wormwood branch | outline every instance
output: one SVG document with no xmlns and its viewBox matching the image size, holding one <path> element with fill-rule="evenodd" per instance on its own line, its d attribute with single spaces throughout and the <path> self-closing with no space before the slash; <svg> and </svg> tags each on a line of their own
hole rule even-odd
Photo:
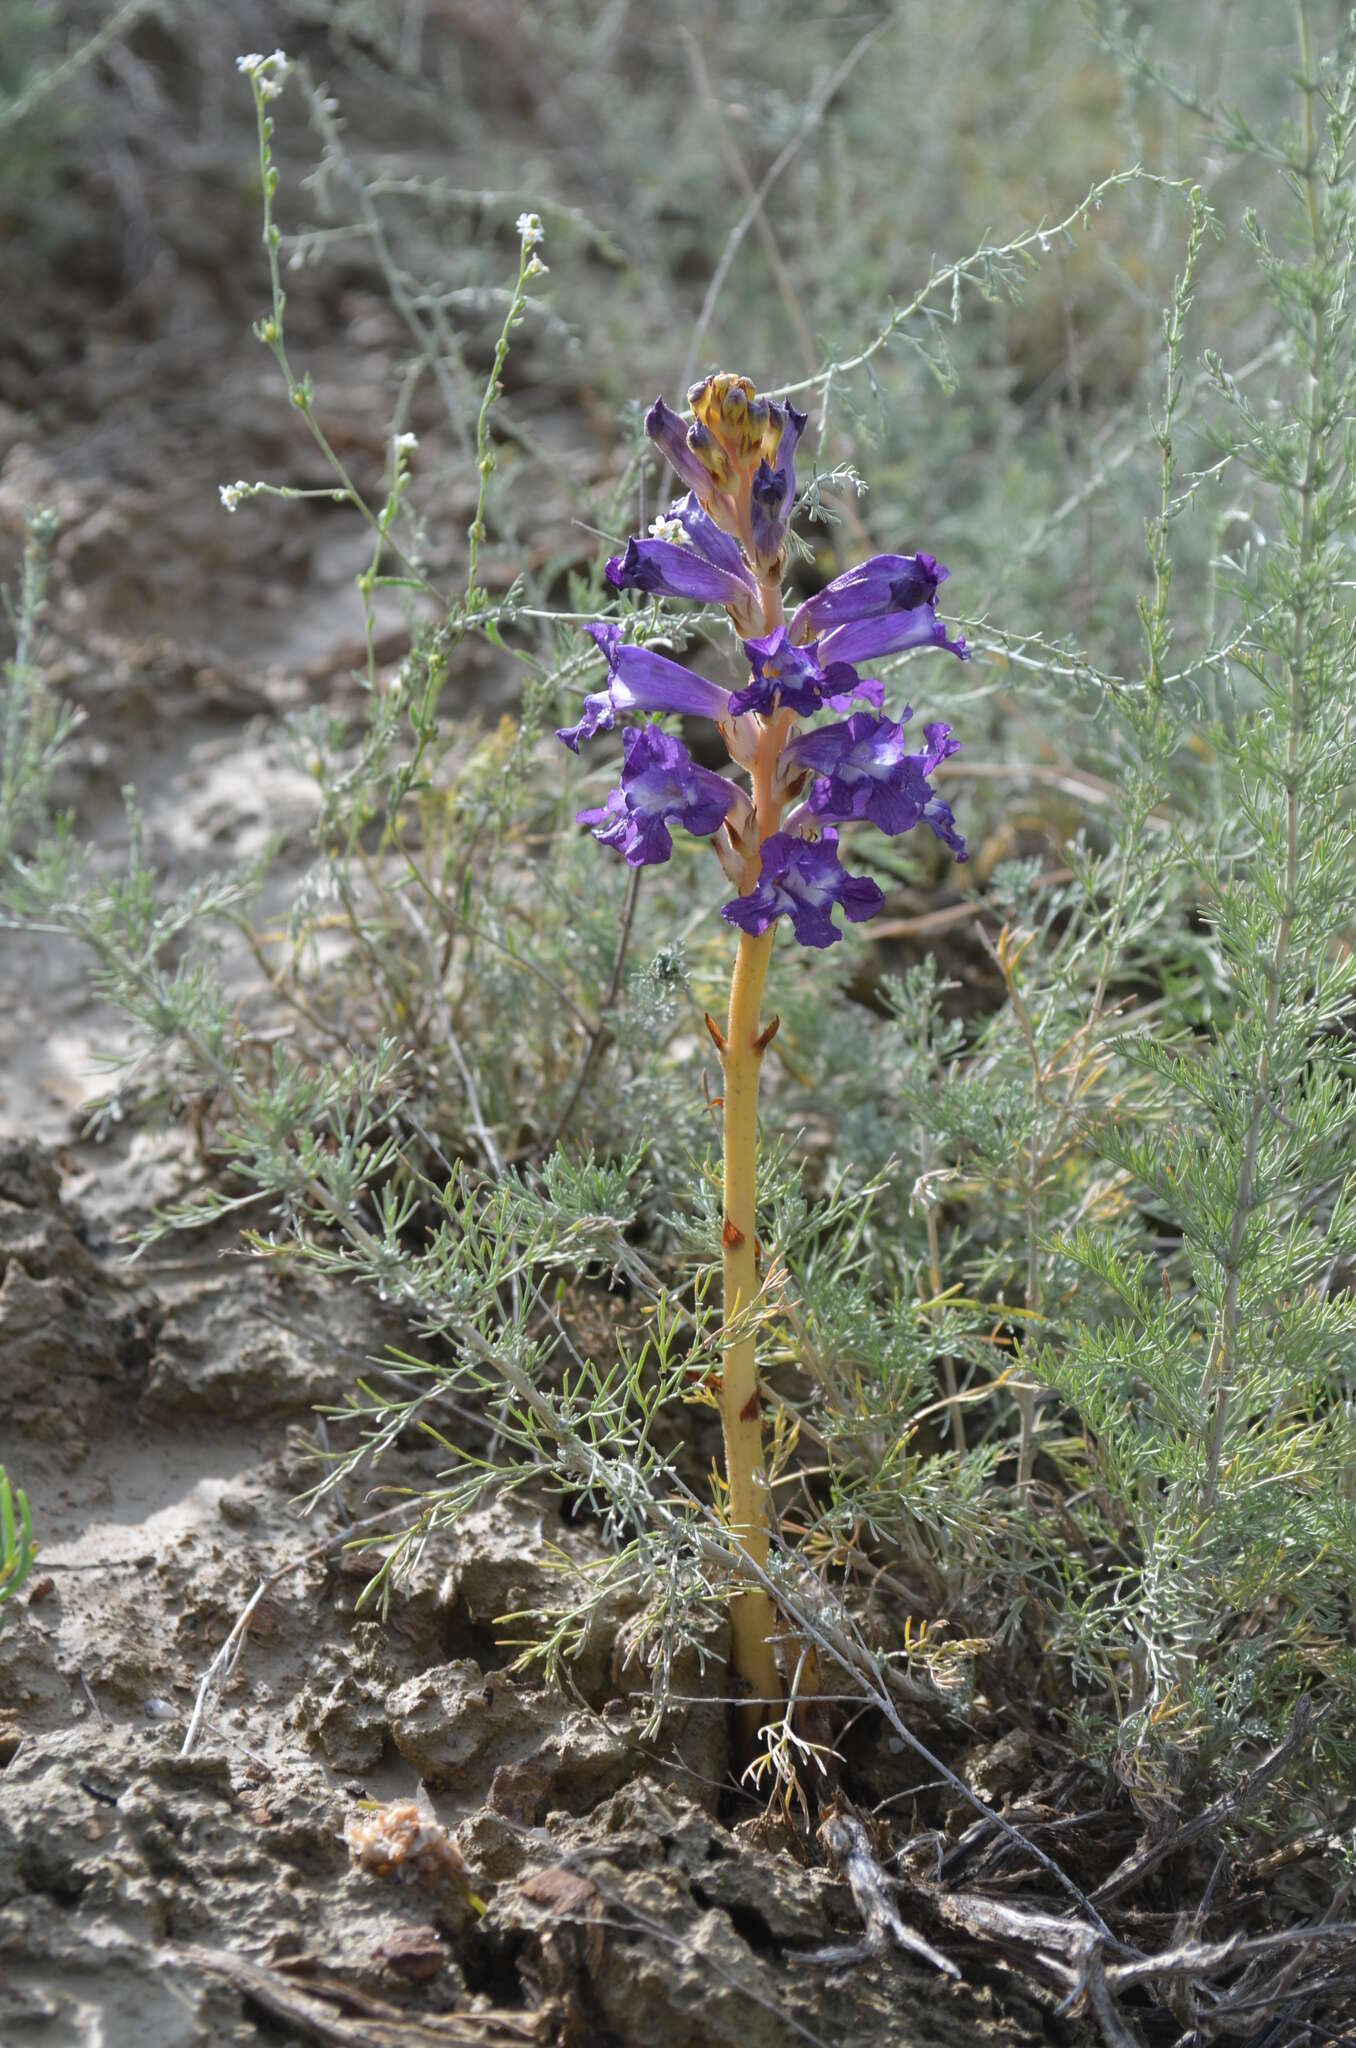
<svg viewBox="0 0 1356 2048">
<path fill-rule="evenodd" d="M 1233 151 L 1290 169 L 1294 160 L 1285 148 L 1260 132 L 1238 107 L 1227 107 L 1196 92 L 1167 66 L 1155 60 L 1147 47 L 1147 35 L 1132 39 L 1119 28 L 1120 16 L 1103 0 L 1084 0 L 1083 13 L 1099 42 L 1110 52 L 1120 57 L 1128 68 L 1209 126 Z"/>
<path fill-rule="evenodd" d="M 1141 1882 L 1165 1860 L 1187 1847 L 1193 1841 L 1214 1832 L 1242 1813 L 1286 1767 L 1308 1738 L 1312 1727 L 1312 1710 L 1308 1696 L 1302 1696 L 1297 1704 L 1289 1733 L 1236 1787 L 1182 1825 L 1165 1833 L 1156 1841 L 1144 1843 L 1098 1886 L 1094 1896 L 1098 1904 L 1107 1904 Z"/>
<path fill-rule="evenodd" d="M 617 948 L 609 981 L 599 1008 L 598 1021 L 592 1032 L 576 1080 L 544 1145 L 548 1152 L 555 1150 L 568 1126 L 609 1040 L 610 1034 L 609 1020 L 619 997 L 639 893 L 641 870 L 634 867 L 628 876 L 622 901 Z"/>
<path fill-rule="evenodd" d="M 97 61 L 148 14 L 163 11 L 167 0 L 127 0 L 90 36 L 75 46 L 64 59 L 34 74 L 21 94 L 0 107 L 0 132 L 18 124 L 53 94 L 64 90 L 79 73 Z"/>
<path fill-rule="evenodd" d="M 546 273 L 546 266 L 536 251 L 544 235 L 538 214 L 527 211 L 518 218 L 519 267 L 502 326 L 495 343 L 492 361 L 476 420 L 475 457 L 478 480 L 476 508 L 468 531 L 469 551 L 464 606 L 469 613 L 483 607 L 486 600 L 477 580 L 480 547 L 486 535 L 485 517 L 490 479 L 497 465 L 490 438 L 491 415 L 502 390 L 500 379 L 514 331 L 523 318 L 531 280 Z M 486 625 L 487 635 L 498 644 L 494 625 Z"/>
<path fill-rule="evenodd" d="M 808 102 L 793 137 L 776 156 L 757 186 L 747 190 L 746 206 L 730 232 L 709 281 L 704 299 L 691 333 L 679 381 L 684 390 L 692 381 L 726 278 L 745 237 L 755 222 L 764 230 L 766 202 L 856 67 L 893 25 L 886 20 L 863 35 Z M 784 300 L 797 311 L 803 346 L 808 340 L 797 298 L 774 248 L 766 239 L 764 245 L 775 267 Z M 697 40 L 689 36 L 685 39 L 709 103 L 712 96 Z M 748 185 L 741 161 L 740 174 Z M 718 132 L 724 142 L 723 126 Z M 812 344 L 807 351 L 813 357 Z"/>
<path fill-rule="evenodd" d="M 865 1828 L 857 1818 L 844 1810 L 832 1813 L 819 1828 L 820 1839 L 847 1880 L 867 1932 L 862 1954 L 879 1956 L 895 1946 L 917 1956 L 948 1977 L 959 1980 L 962 1974 L 958 1966 L 904 1924 L 888 1892 L 888 1881 L 873 1853 Z M 829 1960 L 837 1957 L 817 1957 L 810 1960 Z"/>
<path fill-rule="evenodd" d="M 4 696 L 0 706 L 0 873 L 30 840 L 41 840 L 50 824 L 48 806 L 54 776 L 68 742 L 82 720 L 82 713 L 53 699 L 37 670 L 38 649 L 46 598 L 49 557 L 59 528 L 55 513 L 39 510 L 28 520 L 17 608 L 12 608 L 6 592 L 6 609 L 12 618 L 15 640 L 13 656 L 4 666 Z"/>
<path fill-rule="evenodd" d="M 808 106 L 797 133 L 778 155 L 756 187 L 721 109 L 717 107 L 699 39 L 686 30 L 683 37 L 698 90 L 711 113 L 718 147 L 747 200 L 745 211 L 732 230 L 712 277 L 688 347 L 681 379 L 682 388 L 689 386 L 727 272 L 749 226 L 754 224 L 787 317 L 795 333 L 803 368 L 812 375 L 818 360 L 815 343 L 767 213 L 767 199 L 801 147 L 863 57 L 893 25 L 888 21 L 876 25 L 860 38 Z M 841 514 L 857 545 L 869 545 L 869 535 L 851 497 L 841 499 Z M 829 453 L 827 401 L 821 419 L 820 448 Z M 815 503 L 821 517 L 820 495 L 825 479 L 817 478 Z"/>
<path fill-rule="evenodd" d="M 1280 897 L 1265 978 L 1264 1024 L 1222 1263 L 1224 1288 L 1202 1375 L 1202 1396 L 1212 1404 L 1204 1468 L 1202 1509 L 1207 1517 L 1215 1499 L 1229 1424 L 1242 1298 L 1244 1240 L 1253 1214 L 1263 1123 L 1292 938 L 1300 911 L 1302 766 L 1312 682 L 1307 672 L 1314 611 L 1313 564 L 1328 538 L 1330 513 L 1318 503 L 1319 479 L 1337 423 L 1340 398 L 1333 390 L 1328 361 L 1332 271 L 1349 251 L 1341 225 L 1339 246 L 1332 246 L 1322 204 L 1324 176 L 1319 158 L 1316 107 L 1318 93 L 1306 0 L 1296 0 L 1304 129 L 1303 162 L 1295 170 L 1302 189 L 1315 279 L 1306 354 L 1309 388 L 1302 476 L 1294 493 L 1298 528 L 1289 575 L 1290 643 L 1285 656 L 1284 848 Z M 1343 150 L 1348 140 L 1338 125 L 1336 147 Z"/>
<path fill-rule="evenodd" d="M 1099 211 L 1106 196 L 1141 181 L 1173 190 L 1184 190 L 1185 181 L 1162 179 L 1137 165 L 1093 183 L 1080 205 L 1053 223 L 1047 220 L 999 245 L 985 241 L 968 256 L 952 264 L 933 267 L 926 282 L 906 305 L 893 309 L 883 327 L 857 354 L 834 361 L 816 374 L 786 387 L 786 396 L 798 396 L 807 391 L 824 392 L 836 380 L 868 366 L 918 314 L 935 312 L 931 303 L 947 290 L 949 299 L 946 316 L 953 324 L 960 319 L 962 287 L 972 285 L 984 299 L 1018 295 L 1025 272 L 1059 239 L 1072 244 L 1074 228 L 1089 232 L 1092 212 Z"/>
<path fill-rule="evenodd" d="M 381 544 L 399 559 L 416 586 L 445 606 L 445 599 L 384 528 L 381 515 L 367 503 L 314 413 L 314 389 L 309 373 L 298 376 L 290 362 L 285 333 L 286 294 L 281 283 L 279 252 L 282 234 L 274 219 L 274 202 L 281 179 L 272 154 L 273 119 L 268 107 L 284 88 L 291 67 L 282 50 L 267 56 L 250 55 L 238 61 L 249 81 L 255 105 L 263 215 L 262 238 L 268 265 L 271 302 L 270 313 L 255 324 L 255 336 L 270 349 L 285 381 L 289 400 L 304 421 L 346 499 L 373 530 Z M 240 486 L 223 487 L 223 501 L 231 511 L 240 500 Z"/>
<path fill-rule="evenodd" d="M 330 166 L 338 169 L 357 201 L 362 225 L 378 261 L 393 304 L 405 322 L 435 380 L 448 421 L 468 462 L 474 457 L 467 419 L 470 400 L 466 366 L 447 322 L 439 320 L 436 333 L 431 331 L 392 251 L 383 218 L 375 200 L 382 182 L 366 180 L 345 149 L 333 98 L 315 85 L 305 65 L 298 67 L 312 122 L 324 143 L 326 162 L 316 176 L 321 180 Z"/>
</svg>

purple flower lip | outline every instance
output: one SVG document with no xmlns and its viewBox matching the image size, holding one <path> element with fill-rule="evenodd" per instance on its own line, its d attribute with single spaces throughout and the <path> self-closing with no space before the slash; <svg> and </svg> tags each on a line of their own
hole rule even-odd
<svg viewBox="0 0 1356 2048">
<path fill-rule="evenodd" d="M 571 751 L 578 752 L 581 740 L 592 738 L 597 731 L 612 729 L 617 713 L 632 710 L 670 712 L 707 717 L 719 721 L 729 716 L 730 694 L 723 687 L 687 670 L 671 660 L 623 640 L 622 629 L 613 622 L 599 622 L 585 628 L 608 659 L 609 677 L 607 689 L 585 697 L 579 722 L 571 728 L 558 729 L 557 736 Z"/>
<path fill-rule="evenodd" d="M 629 540 L 624 555 L 609 558 L 605 573 L 613 587 L 723 604 L 737 609 L 742 618 L 758 613 L 759 592 L 735 540 L 723 534 L 691 492 L 667 516 L 667 525 L 677 527 L 687 542 L 667 536 Z"/>
<path fill-rule="evenodd" d="M 819 642 L 821 661 L 862 662 L 919 647 L 942 647 L 966 661 L 970 657 L 963 637 L 949 638 L 931 603 L 923 601 L 909 609 L 850 621 L 828 631 Z"/>
<path fill-rule="evenodd" d="M 907 710 L 900 722 L 856 712 L 845 721 L 796 736 L 785 749 L 782 760 L 813 772 L 817 777 L 806 806 L 811 815 L 824 821 L 867 821 L 892 838 L 925 821 L 962 861 L 966 857 L 964 841 L 955 830 L 952 812 L 935 793 L 927 775 L 960 747 L 947 724 L 931 723 L 924 730 L 922 751 L 908 752 L 904 725 L 912 714 Z"/>
<path fill-rule="evenodd" d="M 860 680 L 851 666 L 837 661 L 826 668 L 819 663 L 816 646 L 794 647 L 785 626 L 779 626 L 769 635 L 744 641 L 744 650 L 752 668 L 753 682 L 731 695 L 728 708 L 736 715 L 751 711 L 769 715 L 780 707 L 810 717 L 835 695 L 848 699 L 860 690 Z"/>
<path fill-rule="evenodd" d="M 669 824 L 675 822 L 694 835 L 708 838 L 715 834 L 732 808 L 746 801 L 737 787 L 718 774 L 696 765 L 684 744 L 653 726 L 627 729 L 623 737 L 624 763 L 619 786 L 610 792 L 603 807 L 577 812 L 577 822 L 589 824 L 597 841 L 615 848 L 632 867 L 666 862 L 673 852 Z"/>
<path fill-rule="evenodd" d="M 713 518 L 705 511 L 694 493 L 690 492 L 669 508 L 667 518 L 681 525 L 693 547 L 711 563 L 752 584 L 747 563 L 737 540 L 723 531 Z"/>
<path fill-rule="evenodd" d="M 613 588 L 727 604 L 750 594 L 750 586 L 708 563 L 691 548 L 658 538 L 629 539 L 624 555 L 608 559 L 605 573 Z"/>
<path fill-rule="evenodd" d="M 911 611 L 923 604 L 933 605 L 938 588 L 950 572 L 931 555 L 923 552 L 912 555 L 878 555 L 844 573 L 799 607 L 791 621 L 792 638 L 802 642 L 851 622 Z"/>
<path fill-rule="evenodd" d="M 871 878 L 847 874 L 837 856 L 837 834 L 829 828 L 816 843 L 781 832 L 763 842 L 760 879 L 751 891 L 722 908 L 722 917 L 753 936 L 762 935 L 782 914 L 790 917 L 797 942 L 808 947 L 825 948 L 842 939 L 830 916 L 833 903 L 841 904 L 848 919 L 857 923 L 873 917 L 884 905 L 883 893 Z"/>
</svg>

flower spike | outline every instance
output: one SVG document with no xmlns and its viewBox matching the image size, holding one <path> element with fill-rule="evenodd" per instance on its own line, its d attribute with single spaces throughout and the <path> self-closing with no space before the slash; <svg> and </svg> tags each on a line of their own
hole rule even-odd
<svg viewBox="0 0 1356 2048">
<path fill-rule="evenodd" d="M 934 601 L 948 571 L 930 553 L 882 554 L 843 573 L 786 619 L 781 580 L 795 498 L 794 458 L 807 418 L 788 402 L 759 394 L 749 379 L 721 372 L 689 391 L 690 424 L 659 397 L 646 415 L 646 432 L 680 478 L 687 495 L 606 563 L 607 580 L 615 590 L 723 606 L 743 647 L 750 679 L 732 691 L 629 639 L 615 619 L 587 627 L 608 664 L 607 685 L 586 697 L 577 723 L 558 734 L 569 749 L 633 712 L 713 720 L 736 772 L 748 772 L 751 791 L 695 762 L 683 741 L 653 723 L 627 726 L 619 781 L 600 806 L 577 813 L 580 822 L 635 869 L 671 859 L 674 825 L 709 843 L 736 893 L 721 914 L 740 934 L 726 1025 L 705 1017 L 723 1071 L 724 1091 L 707 1105 L 722 1112 L 723 1177 L 720 1239 L 724 1292 L 721 1366 L 709 1379 L 721 1410 L 728 1482 L 725 1519 L 732 1543 L 731 1641 L 734 1684 L 750 1702 L 740 1718 L 749 1749 L 783 1685 L 775 1644 L 783 1633 L 766 1580 L 773 1508 L 764 1465 L 754 1306 L 765 1284 L 757 1226 L 757 1108 L 760 1066 L 778 1022 L 759 1015 L 776 925 L 785 920 L 799 945 L 819 951 L 842 941 L 834 906 L 852 923 L 875 917 L 886 901 L 878 883 L 841 865 L 837 826 L 873 827 L 892 837 L 923 823 L 963 861 L 966 843 L 929 777 L 959 745 L 945 722 L 925 725 L 920 746 L 907 743 L 908 710 L 896 721 L 884 715 L 882 683 L 859 674 L 857 664 L 916 648 L 943 647 L 964 661 L 969 651 L 937 618 Z"/>
</svg>

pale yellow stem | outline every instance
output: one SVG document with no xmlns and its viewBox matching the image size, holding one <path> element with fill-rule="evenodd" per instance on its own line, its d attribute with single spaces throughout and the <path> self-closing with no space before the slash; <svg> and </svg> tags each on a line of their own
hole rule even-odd
<svg viewBox="0 0 1356 2048">
<path fill-rule="evenodd" d="M 755 1331 L 748 1313 L 758 1294 L 760 1250 L 756 1234 L 758 1093 L 765 1041 L 761 1036 L 761 1004 L 775 926 L 758 937 L 741 933 L 736 957 L 722 1060 L 724 1076 L 723 1315 L 727 1334 L 743 1319 L 744 1327 L 724 1343 L 720 1395 L 731 1528 L 754 1565 L 766 1567 L 773 1509 L 764 1466 Z M 781 1697 L 781 1683 L 773 1641 L 777 1612 L 765 1588 L 755 1582 L 731 1597 L 732 1663 L 736 1683 L 751 1700 L 740 1721 L 750 1747 Z M 752 780 L 759 844 L 779 828 L 781 804 L 774 792 L 775 769 L 791 722 L 790 714 L 776 711 L 761 729 Z M 761 591 L 767 631 L 782 620 L 780 590 L 771 582 Z M 757 878 L 756 860 L 746 886 Z"/>
<path fill-rule="evenodd" d="M 764 1568 L 768 1555 L 771 1506 L 763 1463 L 761 1410 L 756 1371 L 756 1335 L 746 1319 L 759 1287 L 756 1199 L 757 1108 L 762 1051 L 758 1045 L 761 998 L 774 936 L 771 929 L 758 938 L 741 933 L 732 983 L 724 1061 L 724 1209 L 723 1230 L 724 1322 L 727 1330 L 743 1315 L 747 1327 L 724 1348 L 720 1394 L 731 1529 L 754 1563 Z M 731 1601 L 732 1659 L 736 1679 L 754 1701 L 777 1703 L 782 1692 L 772 1638 L 777 1621 L 768 1592 L 756 1584 L 735 1595 Z M 760 1704 L 742 1717 L 752 1737 L 768 1715 Z"/>
</svg>

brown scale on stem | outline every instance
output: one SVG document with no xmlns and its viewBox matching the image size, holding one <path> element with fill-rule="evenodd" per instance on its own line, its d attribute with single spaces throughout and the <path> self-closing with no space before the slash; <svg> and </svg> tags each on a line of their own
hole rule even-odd
<svg viewBox="0 0 1356 2048">
<path fill-rule="evenodd" d="M 723 1387 L 723 1374 L 714 1368 L 686 1368 L 683 1375 L 686 1384 L 693 1387 L 702 1387 L 718 1400 Z"/>
<path fill-rule="evenodd" d="M 753 1050 L 760 1057 L 764 1054 L 776 1035 L 780 1025 L 780 1017 L 777 1013 L 756 1037 L 753 1042 Z"/>
</svg>

